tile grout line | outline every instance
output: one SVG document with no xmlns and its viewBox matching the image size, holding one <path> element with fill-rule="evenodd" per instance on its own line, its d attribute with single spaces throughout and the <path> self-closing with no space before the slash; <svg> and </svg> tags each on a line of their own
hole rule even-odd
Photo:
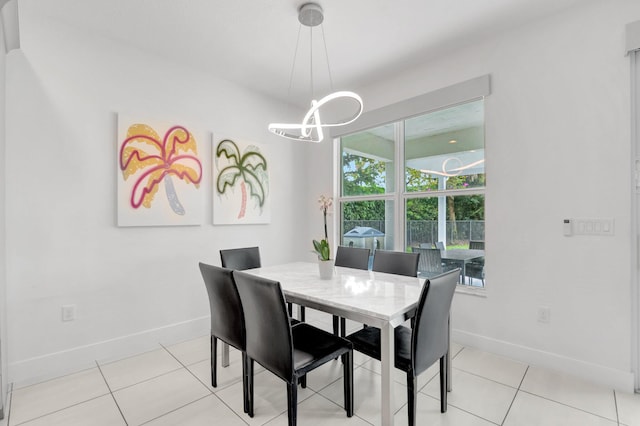
<svg viewBox="0 0 640 426">
<path fill-rule="evenodd" d="M 539 395 L 533 392 L 521 389 L 522 384 L 524 381 L 524 376 L 518 389 L 518 392 L 520 392 L 540 398 L 560 405 L 579 411 L 590 415 L 595 416 L 608 421 L 615 421 L 619 426 L 620 424 L 618 413 L 617 402 L 615 391 L 613 388 L 614 403 L 616 418 L 616 420 L 603 416 L 599 414 L 588 411 L 579 407 L 574 406 L 542 395 Z M 527 366 L 527 373 L 531 366 Z"/>
<path fill-rule="evenodd" d="M 324 395 L 319 392 L 313 391 L 313 389 L 310 390 L 316 395 L 326 400 L 346 412 L 346 409 L 342 406 Z M 353 417 L 357 417 L 363 421 L 373 426 L 374 425 L 365 419 L 359 416 L 355 413 L 355 407 L 354 410 Z M 298 401 L 303 403 L 308 400 L 312 398 L 313 398 L 314 394 L 302 401 Z M 328 385 L 321 389 L 325 389 L 331 385 Z M 286 411 L 280 414 L 283 414 L 287 412 L 288 411 L 284 410 Z M 335 381 L 331 383 L 331 384 L 335 383 Z M 354 396 L 355 398 L 355 393 Z"/>
<path fill-rule="evenodd" d="M 501 423 L 501 426 L 503 426 L 506 421 L 507 418 L 520 391 L 521 391 L 521 387 L 524 381 L 530 367 L 528 364 L 518 386 L 515 393 L 513 398 Z"/>
<path fill-rule="evenodd" d="M 616 421 L 618 425 L 619 426 L 620 426 L 620 421 L 619 417 L 617 399 L 617 395 L 615 389 L 613 389 L 614 404 L 616 413 Z"/>
<path fill-rule="evenodd" d="M 466 413 L 474 417 L 485 421 L 495 425 L 498 426 L 502 426 L 497 423 L 491 420 L 481 416 L 466 409 L 464 409 L 455 405 L 451 404 L 448 401 L 447 406 L 453 407 L 458 410 L 462 412 Z M 437 398 L 431 395 L 421 392 L 422 394 L 423 395 L 427 397 L 435 400 L 439 402 L 439 398 Z"/>
<path fill-rule="evenodd" d="M 154 421 L 162 418 L 168 415 L 184 408 L 190 405 L 198 402 L 206 398 L 208 398 L 212 395 L 205 395 L 195 400 L 185 404 L 179 407 L 177 407 L 168 412 L 159 415 L 155 417 L 145 421 L 139 425 L 142 426 Z M 235 414 L 235 412 L 232 413 Z"/>
<path fill-rule="evenodd" d="M 512 387 L 502 383 L 492 380 L 482 376 L 472 373 L 466 371 L 453 366 L 453 360 L 457 357 L 467 348 L 463 346 L 456 354 L 452 355 L 451 360 L 451 373 L 455 369 L 480 378 L 500 384 L 505 386 Z M 477 414 L 452 404 L 450 403 L 447 397 L 447 406 L 451 405 L 453 407 L 472 416 L 483 420 L 496 425 L 501 426 L 496 423 Z M 435 378 L 439 376 L 439 372 L 430 378 L 427 382 L 418 392 L 425 396 L 433 399 L 440 402 L 440 399 L 434 397 L 423 391 Z"/>
<path fill-rule="evenodd" d="M 540 395 L 534 393 L 529 391 L 523 390 L 518 391 L 524 393 L 525 393 L 554 403 L 566 407 L 573 409 L 580 412 L 606 420 L 610 422 L 616 422 L 610 418 L 602 416 L 602 415 L 587 411 L 587 410 L 565 403 Z M 616 415 L 617 417 L 617 412 Z"/>
<path fill-rule="evenodd" d="M 128 426 L 128 422 L 123 413 L 122 410 L 119 405 L 111 388 L 111 387 L 106 379 L 98 361 L 96 359 L 96 365 L 109 391 L 109 393 L 111 397 L 116 405 L 121 416 L 126 426 L 127 425 Z"/>
<path fill-rule="evenodd" d="M 92 398 L 74 403 L 72 404 L 35 417 L 21 422 L 12 426 L 17 426 L 31 422 L 38 419 L 41 419 L 50 415 L 78 406 L 105 396 L 111 393 L 109 386 L 107 385 L 109 392 L 101 395 L 98 395 Z M 81 372 L 85 372 L 93 369 L 93 367 L 82 370 L 76 373 L 72 373 L 61 376 L 47 380 L 43 382 L 37 383 L 14 390 L 14 383 L 11 384 L 11 389 L 10 394 L 11 402 L 13 402 L 13 393 L 30 387 L 35 386 L 65 377 L 71 376 L 77 374 Z M 11 411 L 7 415 L 7 426 L 11 425 L 10 424 Z M 104 381 L 104 377 L 102 374 L 100 370 L 99 370 L 102 376 Z M 9 410 L 11 410 L 11 404 L 9 406 Z M 127 424 L 126 419 L 124 424 Z"/>
<path fill-rule="evenodd" d="M 175 369 L 131 385 L 118 389 L 119 390 L 128 388 L 168 374 L 182 370 L 185 370 L 207 389 L 209 394 L 176 408 L 168 412 L 143 422 L 142 424 L 147 424 L 150 422 L 163 417 L 169 414 L 208 397 L 212 395 L 216 397 L 221 402 L 235 415 L 242 421 L 247 424 L 239 415 L 213 392 L 183 363 L 167 348 L 163 344 L 159 343 L 159 346 L 163 349 L 182 366 Z M 122 412 L 116 401 L 116 403 L 122 415 Z M 108 384 L 107 385 L 111 392 L 111 390 Z M 107 381 L 103 374 L 103 378 Z M 125 423 L 128 424 L 125 418 Z"/>
<path fill-rule="evenodd" d="M 67 373 L 48 378 L 44 380 L 32 383 L 15 388 L 15 384 L 11 382 L 11 392 L 22 391 L 33 387 L 38 386 L 68 377 L 86 372 L 93 369 L 95 367 L 85 367 L 75 371 L 67 372 Z"/>
<path fill-rule="evenodd" d="M 221 398 L 212 390 L 183 363 L 166 347 L 162 344 L 159 345 L 166 350 L 176 361 L 182 365 L 184 369 L 203 385 L 211 394 L 233 413 L 241 421 L 248 425 L 250 424 L 245 420 L 231 407 Z M 208 395 L 190 403 L 171 411 L 176 411 L 176 410 L 187 406 L 209 396 Z M 225 389 L 234 385 L 238 383 L 238 382 L 234 382 L 223 388 L 219 388 L 219 390 Z M 166 413 L 162 416 L 169 414 L 170 413 Z M 256 375 L 254 371 L 254 377 Z M 160 416 L 156 418 L 163 417 Z M 261 372 L 256 373 L 260 374 Z M 239 382 L 243 380 L 241 379 Z"/>
<path fill-rule="evenodd" d="M 314 394 L 319 396 L 325 399 L 339 407 L 344 408 L 338 404 L 321 394 L 320 390 L 323 390 L 327 388 L 336 382 L 341 379 L 336 379 L 328 384 L 317 391 L 307 386 L 307 388 L 312 394 L 307 398 L 301 401 L 298 398 L 298 405 L 312 398 Z M 284 414 L 288 414 L 288 407 L 285 410 L 279 413 L 265 422 L 260 426 L 264 426 L 271 422 L 280 416 Z M 367 423 L 372 424 L 361 417 L 360 417 L 355 414 L 355 408 L 353 416 L 357 417 Z M 274 374 L 265 369 L 260 373 L 265 373 Z M 354 368 L 354 376 L 356 369 L 362 367 L 362 364 Z M 355 392 L 354 397 L 355 399 Z"/>
<path fill-rule="evenodd" d="M 180 368 L 184 369 L 206 388 L 210 393 L 215 394 L 206 384 L 199 378 L 181 361 L 166 347 L 162 344 L 159 345 L 173 358 L 183 367 Z M 232 383 L 235 384 L 236 382 Z M 203 361 L 198 361 L 201 362 Z"/>
<path fill-rule="evenodd" d="M 183 368 L 183 364 L 178 361 L 181 366 L 158 374 L 154 376 L 146 378 L 138 382 L 124 386 L 115 390 L 114 392 L 120 391 L 161 377 L 180 370 Z M 144 352 L 140 354 L 124 358 L 120 360 L 113 361 L 105 364 L 105 366 L 111 364 L 115 363 L 141 355 L 142 355 L 156 351 L 160 349 L 155 349 L 156 350 Z M 167 350 L 160 344 L 159 343 L 160 348 Z M 174 358 L 175 358 L 168 350 L 167 352 Z M 100 370 L 101 374 L 102 372 L 101 368 Z M 104 379 L 104 373 L 103 376 Z"/>
<path fill-rule="evenodd" d="M 451 367 L 459 371 L 469 375 L 483 379 L 502 386 L 518 390 L 519 388 L 520 387 L 515 387 L 512 385 L 506 384 L 502 382 L 481 375 L 470 371 L 455 367 Z"/>
<path fill-rule="evenodd" d="M 99 395 L 89 399 L 75 403 L 71 405 L 57 409 L 53 411 L 40 415 L 36 417 L 25 420 L 12 426 L 17 426 L 26 424 L 35 420 L 44 418 L 46 417 L 63 411 L 86 403 L 103 397 L 108 395 L 108 393 L 104 393 L 106 394 Z"/>
<path fill-rule="evenodd" d="M 517 394 L 520 387 L 528 370 L 529 366 L 528 366 L 517 388 L 480 375 L 457 367 L 453 367 L 453 361 L 467 348 L 463 345 L 460 350 L 456 354 L 451 357 L 452 373 L 454 369 L 479 378 L 513 389 L 517 389 L 512 401 L 501 424 L 496 423 L 477 414 L 452 404 L 451 406 L 461 411 L 480 419 L 499 426 L 503 425 Z M 436 373 L 420 390 L 419 392 L 426 396 L 439 401 L 439 398 L 436 398 L 422 391 L 432 381 L 437 377 L 439 373 Z"/>
<path fill-rule="evenodd" d="M 11 383 L 10 386 L 8 398 L 7 397 L 8 401 L 7 414 L 6 416 L 7 420 L 7 426 L 11 426 L 11 410 L 13 394 L 13 383 Z"/>
</svg>

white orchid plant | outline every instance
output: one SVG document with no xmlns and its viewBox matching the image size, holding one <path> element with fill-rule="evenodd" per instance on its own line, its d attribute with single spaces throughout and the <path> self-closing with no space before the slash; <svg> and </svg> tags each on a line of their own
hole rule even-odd
<svg viewBox="0 0 640 426">
<path fill-rule="evenodd" d="M 328 239 L 327 224 L 327 215 L 333 203 L 333 199 L 322 194 L 318 200 L 320 209 L 323 213 L 324 227 L 324 239 L 320 240 L 313 240 L 314 251 L 317 253 L 319 260 L 326 261 L 330 260 L 330 248 Z"/>
</svg>

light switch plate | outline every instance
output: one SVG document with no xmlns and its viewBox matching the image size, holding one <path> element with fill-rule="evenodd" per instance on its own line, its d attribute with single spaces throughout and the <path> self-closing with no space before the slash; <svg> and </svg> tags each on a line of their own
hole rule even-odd
<svg viewBox="0 0 640 426">
<path fill-rule="evenodd" d="M 614 218 L 576 218 L 572 220 L 572 231 L 573 235 L 587 235 L 610 236 L 614 235 Z"/>
</svg>

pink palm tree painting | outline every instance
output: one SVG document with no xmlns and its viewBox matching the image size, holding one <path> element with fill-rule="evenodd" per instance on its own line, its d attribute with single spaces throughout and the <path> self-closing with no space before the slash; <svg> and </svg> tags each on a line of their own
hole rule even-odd
<svg viewBox="0 0 640 426">
<path fill-rule="evenodd" d="M 126 138 L 121 144 L 119 152 L 119 165 L 125 181 L 130 178 L 135 180 L 132 186 L 129 201 L 132 208 L 137 209 L 141 207 L 150 208 L 161 183 L 163 183 L 168 204 L 175 215 L 184 216 L 186 211 L 180 201 L 174 185 L 174 178 L 187 184 L 192 183 L 198 189 L 202 178 L 202 165 L 197 154 L 197 144 L 195 138 L 185 126 L 175 125 L 170 127 L 162 138 L 150 125 L 138 123 L 128 127 Z"/>
</svg>

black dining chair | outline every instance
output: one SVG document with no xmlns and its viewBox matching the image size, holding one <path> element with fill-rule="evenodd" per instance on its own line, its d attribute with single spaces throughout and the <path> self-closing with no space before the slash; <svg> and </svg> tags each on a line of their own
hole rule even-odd
<svg viewBox="0 0 640 426">
<path fill-rule="evenodd" d="M 413 277 L 417 277 L 418 273 L 419 253 L 390 251 L 384 250 L 376 250 L 374 255 L 372 269 L 373 271 Z M 365 325 L 365 329 L 369 326 Z"/>
<path fill-rule="evenodd" d="M 235 270 L 243 270 L 261 267 L 261 260 L 259 247 L 245 247 L 247 248 L 224 249 L 220 250 L 221 263 L 223 267 Z"/>
<path fill-rule="evenodd" d="M 223 267 L 235 270 L 244 270 L 262 267 L 259 247 L 244 247 L 246 248 L 224 249 L 220 250 L 221 263 Z M 305 321 L 305 306 L 300 306 L 300 321 Z M 289 315 L 292 316 L 293 311 L 292 304 L 289 302 L 288 307 Z M 292 322 L 299 322 L 298 320 L 292 318 Z"/>
<path fill-rule="evenodd" d="M 484 241 L 474 240 L 470 240 L 469 243 L 469 249 L 485 250 L 485 243 Z"/>
<path fill-rule="evenodd" d="M 210 345 L 211 349 L 211 382 L 213 387 L 217 387 L 217 340 L 219 339 L 242 352 L 242 368 L 244 411 L 248 412 L 247 373 L 245 326 L 243 311 L 239 294 L 232 276 L 232 270 L 202 263 L 198 263 L 208 294 L 211 317 Z"/>
<path fill-rule="evenodd" d="M 335 266 L 351 268 L 356 269 L 367 270 L 368 268 L 370 253 L 370 249 L 366 248 L 358 248 L 350 246 L 338 246 L 337 249 L 335 259 Z M 338 335 L 338 329 L 340 326 L 340 335 L 344 337 L 346 333 L 346 320 L 335 315 L 333 317 L 333 330 L 335 335 Z"/>
<path fill-rule="evenodd" d="M 413 253 L 393 251 L 383 250 L 376 250 L 373 260 L 372 271 L 381 272 L 414 277 L 417 277 L 419 257 L 419 253 Z"/>
<path fill-rule="evenodd" d="M 447 412 L 447 357 L 449 350 L 449 319 L 451 304 L 460 272 L 458 268 L 439 276 L 425 281 L 419 300 L 414 324 L 412 329 L 402 326 L 396 327 L 394 331 L 395 352 L 394 361 L 395 367 L 407 373 L 408 419 L 409 426 L 416 425 L 416 409 L 417 377 L 438 360 L 440 364 L 440 389 L 441 413 Z M 380 329 L 373 327 L 366 327 L 345 337 L 354 344 L 354 349 L 378 360 L 381 358 L 380 337 Z"/>
<path fill-rule="evenodd" d="M 436 248 L 417 248 L 412 248 L 412 252 L 419 254 L 418 270 L 422 276 L 429 277 L 441 274 L 444 270 L 440 250 Z"/>
<path fill-rule="evenodd" d="M 418 271 L 421 277 L 427 278 L 436 276 L 442 274 L 442 273 L 456 268 L 455 265 L 444 262 L 441 256 L 441 251 L 436 248 L 416 248 L 412 248 L 412 252 L 417 253 L 420 255 L 418 266 Z"/>
<path fill-rule="evenodd" d="M 353 345 L 347 340 L 305 323 L 299 323 L 292 326 L 289 321 L 285 303 L 285 298 L 279 282 L 235 270 L 233 274 L 244 309 L 246 328 L 246 351 L 248 359 L 247 367 L 249 380 L 248 393 L 248 413 L 253 418 L 253 360 L 287 383 L 288 411 L 289 426 L 295 426 L 297 419 L 297 386 L 310 371 L 338 357 L 343 357 L 344 406 L 348 417 L 353 416 Z"/>
<path fill-rule="evenodd" d="M 337 249 L 335 259 L 335 266 L 347 267 L 350 268 L 366 270 L 368 269 L 369 256 L 371 251 L 367 248 L 362 248 L 342 246 L 338 246 Z"/>
<path fill-rule="evenodd" d="M 473 285 L 473 279 L 479 279 L 482 283 L 482 287 L 486 286 L 485 285 L 485 277 L 484 258 L 479 260 L 475 260 L 468 263 L 465 267 L 465 276 L 470 278 L 470 285 Z"/>
<path fill-rule="evenodd" d="M 473 279 L 480 279 L 484 288 L 485 275 L 484 268 L 484 257 L 479 259 L 475 259 L 468 263 L 465 267 L 465 276 L 471 279 L 471 284 L 473 283 Z M 469 240 L 469 249 L 485 250 L 485 241 Z"/>
</svg>

